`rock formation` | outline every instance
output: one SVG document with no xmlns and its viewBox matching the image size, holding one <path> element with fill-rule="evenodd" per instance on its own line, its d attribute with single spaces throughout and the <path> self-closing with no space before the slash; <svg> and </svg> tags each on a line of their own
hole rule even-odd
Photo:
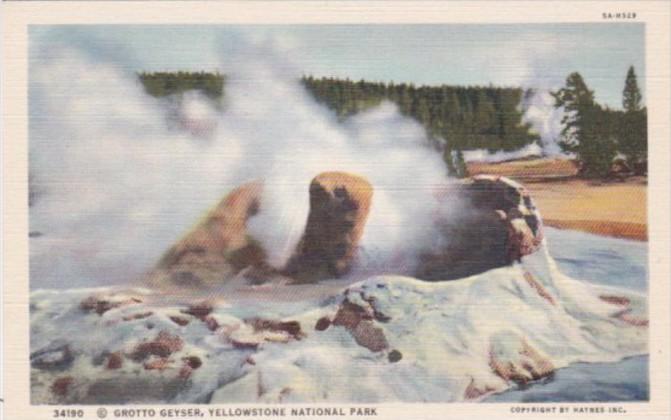
<svg viewBox="0 0 671 420">
<path fill-rule="evenodd" d="M 310 210 L 304 233 L 295 251 L 285 267 L 271 267 L 266 261 L 266 251 L 247 232 L 247 220 L 261 210 L 260 202 L 263 185 L 259 182 L 248 183 L 232 191 L 188 234 L 168 250 L 149 277 L 152 285 L 173 285 L 191 288 L 219 285 L 241 273 L 250 282 L 265 282 L 283 275 L 294 283 L 307 283 L 340 277 L 349 271 L 356 256 L 360 240 L 364 231 L 373 196 L 373 187 L 363 177 L 343 172 L 325 172 L 315 177 L 309 186 Z M 524 187 L 506 178 L 495 176 L 480 175 L 469 179 L 446 185 L 440 200 L 453 200 L 460 209 L 435 222 L 435 232 L 441 246 L 422 251 L 414 275 L 423 280 L 447 280 L 460 278 L 510 264 L 536 251 L 543 240 L 541 219 Z"/>
<path fill-rule="evenodd" d="M 172 285 L 188 287 L 199 287 L 216 285 L 231 277 L 241 270 L 251 265 L 263 265 L 265 254 L 261 247 L 247 235 L 246 225 L 249 218 L 259 212 L 260 198 L 263 187 L 260 182 L 252 182 L 243 185 L 230 192 L 202 221 L 164 254 L 154 271 L 149 274 L 149 282 L 153 285 Z"/>
<path fill-rule="evenodd" d="M 520 263 L 489 270 L 459 281 L 429 282 L 401 276 L 374 276 L 341 288 L 326 288 L 323 295 L 284 301 L 280 292 L 268 300 L 247 295 L 231 295 L 222 300 L 182 294 L 178 303 L 148 288 L 127 290 L 114 288 L 32 291 L 31 296 L 31 403 L 36 404 L 92 404 L 313 402 L 420 402 L 479 401 L 493 393 L 525 386 L 552 376 L 556 370 L 578 362 L 608 362 L 648 352 L 648 314 L 646 292 L 572 279 L 560 272 L 542 243 L 538 251 L 522 257 Z M 317 289 L 312 285 L 297 286 L 293 290 Z M 616 258 L 604 262 L 621 264 Z"/>
<path fill-rule="evenodd" d="M 373 187 L 363 178 L 343 172 L 325 172 L 314 178 L 310 186 L 310 210 L 305 231 L 295 253 L 284 270 L 285 274 L 299 282 L 310 282 L 328 278 L 339 277 L 348 271 L 355 256 L 359 241 L 363 233 L 373 194 Z"/>
<path fill-rule="evenodd" d="M 508 265 L 524 256 L 535 252 L 540 246 L 543 238 L 541 218 L 525 188 L 511 180 L 503 177 L 480 175 L 449 187 L 443 199 L 455 199 L 465 203 L 464 207 L 440 222 L 436 228 L 437 234 L 443 236 L 442 245 L 439 249 L 423 253 L 415 275 L 419 278 L 427 280 L 448 280 L 460 278 L 475 274 L 491 269 Z"/>
<path fill-rule="evenodd" d="M 525 189 L 507 178 L 480 176 L 448 185 L 439 200 L 454 200 L 464 204 L 438 221 L 435 230 L 439 246 L 421 255 L 416 278 L 386 275 L 374 276 L 338 289 L 325 288 L 325 294 L 284 302 L 280 292 L 266 300 L 253 293 L 227 296 L 224 305 L 216 298 L 180 294 L 180 303 L 163 300 L 164 295 L 146 288 L 129 290 L 108 288 L 65 291 L 34 291 L 31 295 L 31 399 L 34 404 L 76 404 L 282 402 L 479 401 L 488 395 L 550 377 L 558 369 L 579 361 L 606 361 L 647 353 L 648 317 L 646 293 L 576 280 L 561 274 L 543 244 L 542 221 Z M 351 174 L 332 172 L 319 175 L 310 184 L 310 211 L 303 237 L 286 267 L 269 268 L 262 248 L 247 234 L 246 223 L 260 208 L 261 183 L 249 183 L 234 190 L 198 225 L 166 253 L 151 276 L 156 283 L 194 287 L 218 284 L 253 270 L 270 276 L 289 275 L 297 282 L 307 283 L 337 277 L 346 273 L 354 261 L 371 204 L 373 189 L 366 180 Z M 320 286 L 269 285 L 273 293 L 286 286 L 295 291 L 317 290 Z"/>
</svg>

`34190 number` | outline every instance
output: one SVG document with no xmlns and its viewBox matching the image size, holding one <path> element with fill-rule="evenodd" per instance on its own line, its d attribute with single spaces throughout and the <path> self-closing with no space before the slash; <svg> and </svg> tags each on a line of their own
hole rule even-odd
<svg viewBox="0 0 671 420">
<path fill-rule="evenodd" d="M 84 410 L 80 409 L 57 409 L 53 411 L 53 417 L 56 418 L 82 418 L 84 415 Z"/>
</svg>

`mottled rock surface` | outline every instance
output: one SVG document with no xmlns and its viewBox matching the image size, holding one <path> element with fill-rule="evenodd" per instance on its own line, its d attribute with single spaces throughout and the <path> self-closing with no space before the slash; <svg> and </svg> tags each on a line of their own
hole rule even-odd
<svg viewBox="0 0 671 420">
<path fill-rule="evenodd" d="M 310 186 L 310 210 L 305 231 L 294 256 L 290 260 L 284 270 L 286 275 L 300 282 L 313 282 L 321 279 L 339 277 L 348 272 L 356 253 L 359 241 L 363 233 L 370 208 L 373 192 L 373 188 L 367 180 L 356 175 L 342 172 L 327 172 L 316 176 Z"/>
<path fill-rule="evenodd" d="M 459 209 L 437 223 L 436 232 L 442 237 L 440 246 L 422 254 L 415 276 L 427 280 L 448 280 L 461 278 L 494 268 L 506 266 L 538 250 L 543 238 L 541 217 L 526 189 L 515 182 L 504 177 L 481 175 L 447 187 L 442 199 L 463 203 Z"/>
<path fill-rule="evenodd" d="M 189 232 L 166 252 L 148 278 L 150 284 L 158 286 L 178 286 L 196 288 L 219 284 L 231 277 L 244 268 L 255 265 L 262 265 L 265 259 L 265 253 L 261 248 L 247 233 L 247 221 L 259 211 L 260 199 L 263 188 L 261 182 L 252 182 L 243 185 L 232 191 Z"/>
</svg>

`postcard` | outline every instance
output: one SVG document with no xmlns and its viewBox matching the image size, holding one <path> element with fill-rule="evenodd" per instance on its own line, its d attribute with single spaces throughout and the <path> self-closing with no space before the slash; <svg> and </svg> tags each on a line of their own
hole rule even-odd
<svg viewBox="0 0 671 420">
<path fill-rule="evenodd" d="M 6 419 L 203 419 L 340 418 L 382 419 L 543 418 L 669 418 L 669 342 L 669 271 L 670 5 L 664 2 L 156 2 L 11 2 L 3 4 L 2 121 L 3 146 L 2 407 Z"/>
</svg>

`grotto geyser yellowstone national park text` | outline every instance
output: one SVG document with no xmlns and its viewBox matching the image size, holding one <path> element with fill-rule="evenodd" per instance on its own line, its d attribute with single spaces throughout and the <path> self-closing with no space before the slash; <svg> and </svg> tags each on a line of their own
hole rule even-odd
<svg viewBox="0 0 671 420">
<path fill-rule="evenodd" d="M 267 29 L 219 34 L 201 69 L 173 70 L 150 71 L 156 52 L 150 48 L 127 51 L 121 33 L 88 37 L 86 28 L 33 29 L 30 75 L 30 167 L 31 397 L 34 404 L 293 402 L 493 401 L 500 399 L 563 401 L 646 400 L 648 376 L 624 378 L 612 373 L 611 365 L 642 371 L 647 362 L 646 248 L 644 243 L 545 226 L 531 188 L 499 173 L 467 175 L 480 163 L 500 166 L 547 163 L 563 168 L 584 168 L 579 149 L 559 151 L 560 126 L 571 119 L 570 102 L 556 107 L 548 92 L 561 86 L 480 87 L 420 87 L 306 75 L 305 60 L 291 60 L 291 51 L 309 52 Z M 581 377 L 584 392 L 577 396 L 570 385 Z"/>
</svg>

